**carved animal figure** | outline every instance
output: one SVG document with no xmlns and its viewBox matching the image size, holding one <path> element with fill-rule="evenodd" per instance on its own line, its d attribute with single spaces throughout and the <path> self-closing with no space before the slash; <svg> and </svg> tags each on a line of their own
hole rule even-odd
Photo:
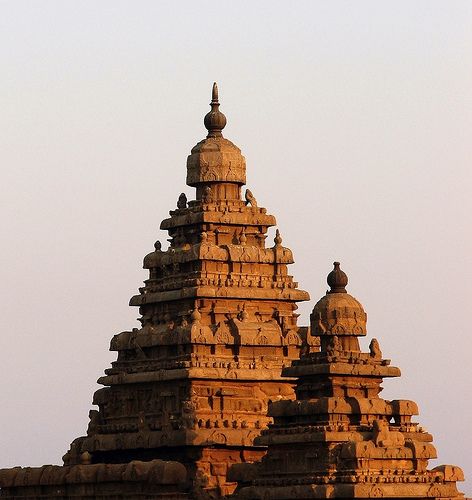
<svg viewBox="0 0 472 500">
<path fill-rule="evenodd" d="M 329 355 L 333 355 L 342 351 L 342 345 L 340 340 L 338 336 L 334 336 L 330 339 L 330 343 L 327 349 L 327 354 Z"/>
<path fill-rule="evenodd" d="M 187 208 L 187 198 L 185 194 L 186 193 L 181 193 L 178 199 L 177 203 L 177 207 L 178 209 L 182 209 Z"/>
<path fill-rule="evenodd" d="M 373 435 L 372 439 L 376 446 L 381 447 L 399 447 L 404 445 L 405 441 L 404 437 L 401 432 L 397 431 L 390 431 L 388 423 L 384 420 L 374 420 L 373 425 Z"/>
<path fill-rule="evenodd" d="M 257 200 L 249 189 L 246 189 L 245 193 L 246 205 L 250 205 L 249 204 L 253 207 L 257 207 Z"/>
<path fill-rule="evenodd" d="M 369 344 L 370 356 L 375 359 L 381 359 L 382 357 L 382 353 L 378 342 L 377 339 L 373 338 Z"/>
<path fill-rule="evenodd" d="M 212 190 L 210 186 L 205 186 L 204 190 L 203 191 L 202 199 L 203 203 L 208 204 L 213 202 Z"/>
</svg>

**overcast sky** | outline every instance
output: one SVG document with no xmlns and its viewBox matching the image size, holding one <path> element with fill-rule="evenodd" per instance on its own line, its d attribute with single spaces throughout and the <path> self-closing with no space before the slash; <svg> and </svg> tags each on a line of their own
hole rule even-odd
<svg viewBox="0 0 472 500">
<path fill-rule="evenodd" d="M 224 135 L 240 147 L 247 160 L 248 185 L 260 203 L 276 216 L 284 242 L 294 253 L 293 275 L 313 299 L 300 307 L 300 325 L 307 325 L 309 311 L 326 290 L 325 277 L 337 259 L 350 277 L 349 291 L 365 305 L 370 336 L 378 337 L 383 354 L 402 369 L 402 378 L 385 382 L 384 398 L 415 400 L 420 406 L 419 422 L 433 434 L 440 462 L 461 465 L 470 479 L 461 488 L 472 497 L 472 327 L 471 143 L 472 123 L 472 1 L 227 1 L 0 1 L 0 228 L 1 359 L 0 466 L 58 464 L 72 440 L 85 432 L 96 380 L 115 357 L 107 350 L 113 334 L 137 326 L 138 312 L 126 304 L 145 278 L 141 260 L 157 238 L 167 239 L 158 228 L 183 190 L 192 199 L 194 190 L 185 186 L 185 162 L 192 146 L 205 136 L 202 118 L 208 110 L 212 81 L 219 81 L 221 108 L 229 120 Z"/>
</svg>

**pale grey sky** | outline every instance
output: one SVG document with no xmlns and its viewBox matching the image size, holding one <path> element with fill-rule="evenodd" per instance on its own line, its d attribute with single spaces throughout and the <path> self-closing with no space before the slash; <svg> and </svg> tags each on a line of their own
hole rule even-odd
<svg viewBox="0 0 472 500">
<path fill-rule="evenodd" d="M 115 356 L 107 351 L 111 335 L 136 326 L 138 313 L 126 304 L 146 276 L 140 264 L 156 238 L 166 239 L 157 227 L 184 190 L 191 199 L 194 190 L 185 187 L 185 160 L 192 146 L 206 135 L 201 121 L 208 108 L 212 81 L 218 80 L 223 111 L 229 120 L 224 134 L 242 149 L 248 165 L 248 187 L 277 220 L 285 243 L 295 254 L 294 276 L 313 299 L 301 308 L 300 325 L 307 324 L 309 311 L 326 289 L 325 276 L 338 258 L 350 278 L 349 291 L 363 303 L 369 316 L 369 335 L 378 338 L 384 355 L 403 370 L 403 378 L 385 382 L 385 397 L 417 400 L 421 411 L 418 421 L 434 435 L 440 463 L 460 464 L 469 478 L 462 489 L 472 496 L 472 347 L 470 319 L 472 311 L 471 159 L 472 107 L 472 1 L 246 1 L 230 2 L 13 0 L 0 2 L 0 129 L 1 209 L 0 290 L 2 303 L 0 349 L 2 408 L 0 415 L 0 466 L 58 463 L 73 438 L 85 432 L 96 380 Z"/>
</svg>

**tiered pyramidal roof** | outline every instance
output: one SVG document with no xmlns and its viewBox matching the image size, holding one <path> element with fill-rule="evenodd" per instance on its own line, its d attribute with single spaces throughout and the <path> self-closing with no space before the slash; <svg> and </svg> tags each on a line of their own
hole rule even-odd
<svg viewBox="0 0 472 500">
<path fill-rule="evenodd" d="M 187 162 L 187 185 L 196 188 L 195 199 L 188 201 L 184 193 L 178 197 L 177 206 L 161 224 L 161 228 L 168 231 L 170 245 L 165 251 L 157 241 L 154 251 L 144 257 L 144 266 L 150 274 L 139 294 L 132 298 L 130 304 L 139 307 L 142 327 L 116 335 L 111 342 L 111 349 L 118 352 L 118 358 L 98 381 L 106 387 L 96 392 L 94 400 L 99 410 L 92 410 L 88 436 L 74 440 L 65 460 L 69 464 L 80 463 L 82 454 L 89 453 L 93 462 L 123 462 L 136 459 L 147 460 L 154 458 L 180 461 L 189 468 L 195 487 L 228 494 L 235 486 L 226 484 L 227 465 L 235 462 L 259 459 L 265 448 L 254 446 L 254 440 L 268 423 L 267 406 L 269 399 L 293 397 L 293 382 L 281 374 L 282 368 L 298 357 L 306 329 L 297 328 L 296 302 L 309 299 L 308 294 L 298 288 L 286 269 L 293 261 L 292 252 L 284 246 L 278 231 L 273 244 L 266 246 L 266 230 L 276 224 L 275 218 L 258 205 L 254 195 L 247 189 L 243 200 L 241 190 L 246 181 L 246 165 L 240 149 L 221 135 L 227 119 L 219 110 L 218 89 L 214 83 L 210 111 L 203 119 L 209 135 L 193 148 Z"/>
<path fill-rule="evenodd" d="M 463 498 L 456 488 L 456 482 L 464 479 L 460 468 L 448 465 L 427 470 L 428 460 L 436 457 L 431 435 L 422 429 L 412 418 L 419 413 L 414 401 L 400 400 L 387 401 L 379 397 L 383 377 L 400 377 L 400 370 L 390 365 L 390 360 L 384 359 L 377 340 L 371 339 L 368 352 L 362 352 L 358 338 L 365 336 L 367 316 L 361 304 L 345 290 L 349 280 L 337 261 L 327 279 L 330 289 L 314 307 L 311 317 L 311 334 L 320 339 L 320 351 L 304 355 L 282 372 L 285 376 L 297 377 L 296 400 L 277 401 L 270 405 L 268 414 L 275 419 L 255 442 L 269 446 L 267 454 L 257 465 L 241 464 L 232 470 L 231 475 L 242 483 L 236 498 L 245 499 L 278 499 L 353 498 L 424 499 L 431 498 L 452 500 Z"/>
</svg>

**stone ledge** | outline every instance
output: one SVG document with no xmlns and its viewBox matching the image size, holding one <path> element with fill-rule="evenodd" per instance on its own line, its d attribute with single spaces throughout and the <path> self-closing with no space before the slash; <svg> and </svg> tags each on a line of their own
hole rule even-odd
<svg viewBox="0 0 472 500">
<path fill-rule="evenodd" d="M 0 470 L 0 488 L 7 488 L 39 485 L 43 486 L 50 485 L 58 485 L 82 483 L 111 482 L 145 482 L 158 485 L 177 485 L 185 482 L 187 474 L 184 465 L 178 462 L 155 460 L 147 462 L 135 461 L 123 464 L 107 464 L 103 463 L 71 466 L 45 465 L 40 467 L 17 467 Z"/>
</svg>

